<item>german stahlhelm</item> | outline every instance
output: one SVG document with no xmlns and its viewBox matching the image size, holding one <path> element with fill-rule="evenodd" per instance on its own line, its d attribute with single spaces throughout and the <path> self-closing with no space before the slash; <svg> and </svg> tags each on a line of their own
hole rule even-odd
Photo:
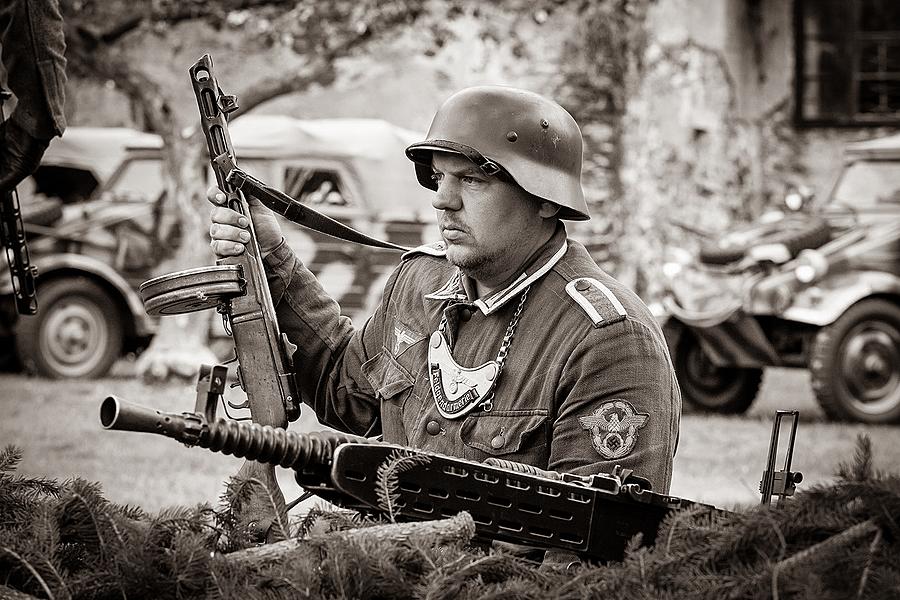
<svg viewBox="0 0 900 600">
<path fill-rule="evenodd" d="M 434 151 L 454 152 L 467 157 L 487 175 L 506 174 L 526 192 L 560 206 L 559 219 L 586 220 L 590 218 L 581 183 L 582 155 L 582 135 L 573 117 L 558 104 L 529 91 L 503 86 L 479 86 L 461 90 L 446 100 L 435 115 L 425 141 L 413 144 L 406 149 L 407 156 L 414 162 L 418 181 L 425 187 L 436 191 L 438 185 L 432 178 L 431 158 Z"/>
</svg>

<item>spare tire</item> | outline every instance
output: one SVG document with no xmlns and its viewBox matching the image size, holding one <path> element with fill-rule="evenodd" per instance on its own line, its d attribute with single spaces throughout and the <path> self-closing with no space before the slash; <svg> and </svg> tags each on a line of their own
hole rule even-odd
<svg viewBox="0 0 900 600">
<path fill-rule="evenodd" d="M 751 248 L 766 244 L 784 244 L 792 257 L 797 256 L 802 249 L 816 248 L 828 242 L 831 238 L 831 228 L 825 219 L 806 215 L 786 216 L 778 221 L 768 222 L 755 222 L 728 233 L 713 242 L 701 246 L 698 257 L 701 262 L 706 264 L 721 265 L 732 263 L 742 259 Z"/>
</svg>

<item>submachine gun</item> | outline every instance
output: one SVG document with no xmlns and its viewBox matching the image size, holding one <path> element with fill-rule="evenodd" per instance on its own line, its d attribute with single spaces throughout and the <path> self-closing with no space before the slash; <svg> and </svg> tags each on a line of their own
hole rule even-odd
<svg viewBox="0 0 900 600">
<path fill-rule="evenodd" d="M 237 167 L 234 150 L 228 130 L 228 115 L 238 109 L 237 97 L 223 93 L 215 77 L 211 56 L 203 55 L 189 70 L 212 167 L 219 187 L 225 193 L 228 207 L 248 217 L 250 238 L 245 252 L 237 256 L 217 260 L 216 265 L 185 270 L 161 276 L 142 283 L 140 291 L 146 312 L 152 316 L 173 315 L 214 308 L 223 315 L 226 331 L 233 336 L 237 363 L 237 379 L 247 396 L 246 402 L 238 404 L 228 403 L 235 409 L 249 408 L 253 423 L 280 429 L 300 417 L 300 398 L 294 382 L 294 354 L 296 348 L 279 329 L 246 193 L 255 197 L 266 206 L 296 223 L 342 239 L 367 245 L 403 251 L 407 248 L 372 238 L 309 208 L 289 196 L 262 183 Z M 279 511 L 284 511 L 284 499 L 276 480 L 273 465 L 254 461 L 246 461 L 238 474 L 242 478 L 254 478 L 264 483 L 275 500 Z M 264 496 L 247 512 L 258 525 L 257 535 L 262 535 L 274 519 L 270 498 Z"/>
<path fill-rule="evenodd" d="M 718 514 L 719 508 L 651 491 L 643 480 L 624 471 L 586 476 L 546 471 L 516 462 L 496 460 L 480 463 L 340 433 L 318 432 L 303 434 L 258 424 L 216 419 L 216 409 L 224 384 L 225 366 L 203 367 L 194 412 L 175 414 L 142 407 L 111 396 L 101 402 L 100 423 L 107 429 L 153 433 L 167 436 L 185 444 L 293 470 L 299 486 L 339 506 L 369 514 L 382 513 L 399 520 L 428 520 L 450 517 L 467 510 L 472 515 L 479 538 L 573 551 L 593 560 L 620 560 L 630 539 L 640 533 L 644 544 L 653 544 L 661 521 L 671 511 L 687 507 Z M 383 482 L 396 476 L 394 490 L 384 490 Z"/>
<path fill-rule="evenodd" d="M 3 193 L 0 199 L 0 247 L 3 247 L 6 255 L 17 313 L 24 315 L 34 315 L 38 310 L 35 281 L 38 269 L 31 264 L 17 191 L 14 188 Z M 9 91 L 0 89 L 0 121 L 4 121 L 3 106 L 12 95 Z"/>
</svg>

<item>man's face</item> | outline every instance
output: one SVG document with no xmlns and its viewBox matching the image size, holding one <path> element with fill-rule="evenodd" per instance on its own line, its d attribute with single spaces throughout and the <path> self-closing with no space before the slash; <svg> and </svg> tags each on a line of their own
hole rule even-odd
<svg viewBox="0 0 900 600">
<path fill-rule="evenodd" d="M 544 220 L 539 214 L 539 203 L 516 185 L 485 174 L 466 158 L 455 153 L 434 152 L 432 160 L 433 176 L 438 185 L 432 204 L 436 208 L 441 235 L 447 247 L 448 261 L 479 282 L 489 286 L 496 285 L 514 273 L 536 248 L 535 242 Z"/>
</svg>

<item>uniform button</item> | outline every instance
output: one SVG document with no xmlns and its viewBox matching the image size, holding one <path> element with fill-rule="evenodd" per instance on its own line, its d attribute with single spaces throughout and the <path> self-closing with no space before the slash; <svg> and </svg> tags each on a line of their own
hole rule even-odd
<svg viewBox="0 0 900 600">
<path fill-rule="evenodd" d="M 472 315 L 472 310 L 468 308 L 464 308 L 460 310 L 459 316 L 462 321 L 467 321 L 471 319 Z"/>
<path fill-rule="evenodd" d="M 498 435 L 491 439 L 491 447 L 496 450 L 501 449 L 505 444 L 505 439 L 503 435 Z"/>
<path fill-rule="evenodd" d="M 438 435 L 441 431 L 441 426 L 436 420 L 432 420 L 427 423 L 426 428 L 427 433 L 431 435 Z"/>
<path fill-rule="evenodd" d="M 589 282 L 586 280 L 581 280 L 576 283 L 575 288 L 576 290 L 580 291 L 584 291 L 588 290 L 591 286 Z"/>
<path fill-rule="evenodd" d="M 432 333 L 430 340 L 430 346 L 435 349 L 440 347 L 442 342 L 441 334 L 437 331 Z"/>
</svg>

